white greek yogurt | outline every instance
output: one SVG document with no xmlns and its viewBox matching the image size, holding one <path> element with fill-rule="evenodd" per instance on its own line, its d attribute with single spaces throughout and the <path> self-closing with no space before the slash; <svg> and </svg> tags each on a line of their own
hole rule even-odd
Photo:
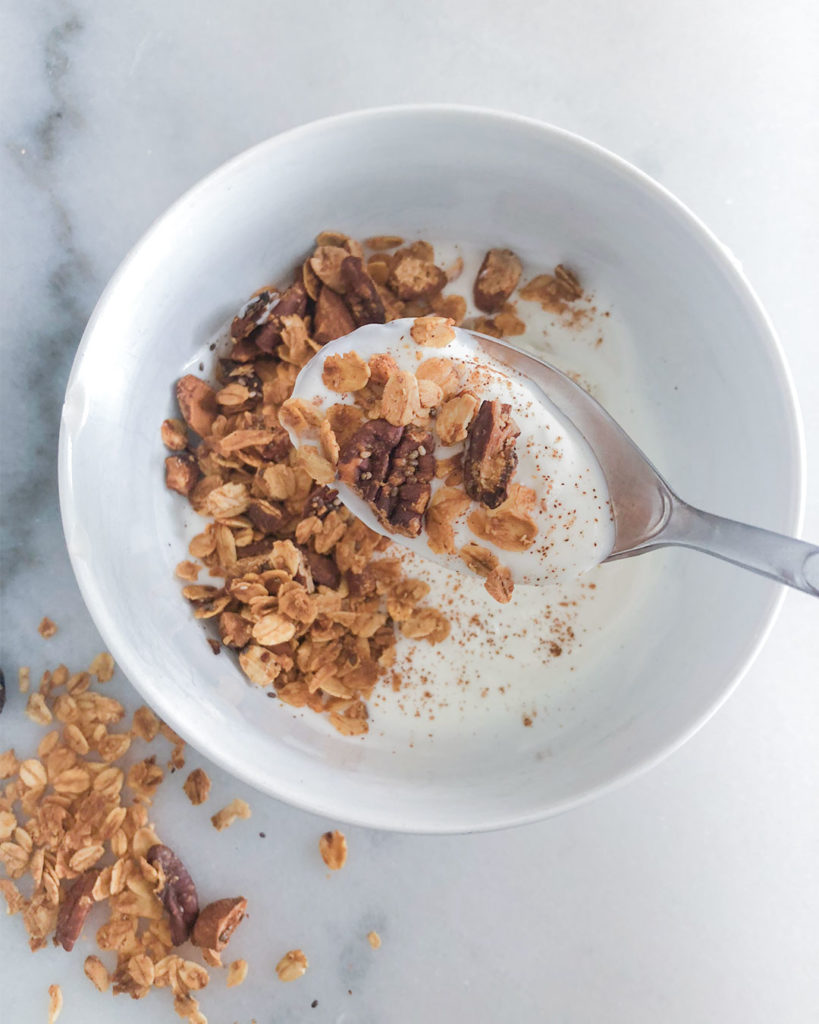
<svg viewBox="0 0 819 1024">
<path fill-rule="evenodd" d="M 456 327 L 454 340 L 442 348 L 421 346 L 411 338 L 412 318 L 378 325 L 367 325 L 325 346 L 300 372 L 292 396 L 305 401 L 323 415 L 332 404 L 353 402 L 353 394 L 332 391 L 322 382 L 323 361 L 331 354 L 357 353 L 364 360 L 383 352 L 392 357 L 400 369 L 415 373 L 423 360 L 444 356 L 456 366 L 462 382 L 480 401 L 496 399 L 511 406 L 511 415 L 521 432 L 515 445 L 519 461 L 510 483 L 529 487 L 536 497 L 528 513 L 538 530 L 534 542 L 525 551 L 507 551 L 473 532 L 466 520 L 480 506 L 475 502 L 452 522 L 456 553 L 435 553 L 429 548 L 425 531 L 413 539 L 389 532 L 376 518 L 369 505 L 341 480 L 333 483 L 347 507 L 373 529 L 424 558 L 452 570 L 470 573 L 457 551 L 471 541 L 489 549 L 509 571 L 515 584 L 549 584 L 575 579 L 605 559 L 614 545 L 614 528 L 605 477 L 593 453 L 583 436 L 525 376 L 488 355 L 472 332 Z M 464 450 L 464 442 L 445 447 L 437 437 L 432 419 L 430 429 L 436 439 L 435 457 L 443 460 Z M 307 430 L 300 434 L 290 431 L 294 444 L 315 443 L 316 433 Z M 438 478 L 432 482 L 433 494 L 445 484 Z"/>
</svg>

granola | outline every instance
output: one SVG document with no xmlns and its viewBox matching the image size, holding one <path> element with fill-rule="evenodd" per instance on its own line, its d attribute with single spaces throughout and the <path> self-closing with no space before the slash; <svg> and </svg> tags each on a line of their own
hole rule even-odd
<svg viewBox="0 0 819 1024">
<path fill-rule="evenodd" d="M 113 658 L 102 651 L 85 671 L 71 674 L 64 664 L 44 674 L 38 692 L 35 720 L 45 729 L 35 756 L 18 758 L 12 748 L 0 754 L 0 778 L 6 779 L 0 797 L 0 861 L 8 877 L 0 879 L 0 889 L 10 914 L 21 914 L 33 952 L 46 947 L 50 939 L 70 952 L 80 938 L 93 905 L 105 906 L 108 917 L 95 932 L 98 949 L 113 956 L 110 968 L 96 953 L 84 957 L 84 972 L 96 989 L 141 998 L 153 987 L 170 987 L 177 1012 L 195 1024 L 207 1024 L 192 993 L 206 986 L 210 977 L 204 965 L 175 955 L 174 944 L 183 941 L 199 918 L 194 885 L 178 858 L 160 842 L 147 811 L 165 774 L 152 755 L 135 761 L 127 771 L 121 762 L 134 740 L 151 744 L 160 734 L 178 749 L 180 738 L 145 707 L 136 711 L 130 732 L 113 731 L 125 716 L 121 703 L 92 689 L 92 680 L 104 685 L 114 674 Z M 241 918 L 247 902 L 240 898 L 210 904 L 202 924 L 208 941 L 223 947 Z M 55 1022 L 63 1001 L 59 986 L 50 986 L 50 1015 Z"/>
<path fill-rule="evenodd" d="M 242 799 L 236 798 L 229 804 L 211 817 L 211 821 L 214 827 L 217 831 L 222 831 L 227 828 L 238 818 L 245 820 L 251 818 L 251 810 L 248 804 Z"/>
<path fill-rule="evenodd" d="M 491 249 L 486 254 L 479 270 L 474 286 L 474 297 L 476 306 L 485 313 L 496 313 L 501 310 L 517 286 L 522 272 L 522 265 L 515 253 L 507 249 Z"/>
<path fill-rule="evenodd" d="M 324 863 L 332 870 L 340 870 L 346 862 L 347 854 L 347 844 L 344 834 L 336 830 L 322 834 L 319 841 L 319 850 Z"/>
<path fill-rule="evenodd" d="M 218 362 L 213 383 L 187 373 L 176 385 L 179 416 L 166 419 L 160 428 L 166 456 L 166 484 L 209 521 L 189 545 L 188 557 L 176 570 L 196 618 L 213 620 L 222 645 L 233 651 L 249 681 L 276 694 L 283 703 L 325 713 L 342 735 L 355 736 L 368 732 L 367 701 L 376 683 L 388 674 L 395 659 L 397 625 L 387 609 L 393 591 L 405 582 L 403 574 L 384 575 L 364 594 L 355 581 L 383 553 L 387 543 L 342 507 L 330 486 L 357 432 L 369 424 L 406 425 L 391 444 L 380 502 L 382 513 L 397 529 L 420 532 L 432 477 L 430 469 L 433 437 L 410 426 L 412 419 L 438 402 L 447 385 L 446 374 L 395 375 L 387 362 L 368 364 L 354 358 L 330 359 L 325 369 L 325 383 L 343 398 L 356 397 L 356 406 L 340 402 L 322 423 L 310 407 L 290 399 L 298 370 L 326 343 L 366 323 L 380 323 L 405 314 L 408 303 L 429 303 L 439 297 L 449 277 L 434 261 L 433 247 L 385 236 L 373 240 L 368 260 L 360 243 L 339 232 L 321 232 L 316 247 L 287 288 L 264 287 L 249 300 L 232 322 L 230 350 Z M 285 428 L 316 428 L 315 443 L 294 450 Z M 433 644 L 446 633 L 440 624 L 423 638 Z M 203 569 L 219 582 L 199 582 Z"/>
<path fill-rule="evenodd" d="M 518 463 L 516 444 L 520 434 L 509 403 L 483 396 L 489 388 L 504 387 L 481 362 L 466 361 L 460 353 L 423 358 L 400 332 L 395 348 L 364 358 L 353 349 L 328 354 L 321 365 L 321 381 L 325 389 L 341 399 L 326 409 L 321 398 L 295 397 L 284 404 L 284 420 L 297 444 L 296 461 L 314 457 L 310 441 L 319 438 L 329 454 L 326 476 L 313 473 L 314 479 L 330 486 L 336 479 L 361 497 L 386 532 L 413 539 L 423 536 L 433 554 L 456 555 L 455 522 L 474 530 L 473 503 L 485 510 L 496 510 L 506 502 Z M 408 337 L 421 349 L 445 349 L 458 337 L 451 319 L 427 314 L 409 321 Z M 510 600 L 513 589 L 511 570 L 496 561 L 486 572 L 474 570 L 472 559 L 462 559 L 465 566 L 487 580 L 486 591 L 502 604 Z M 538 526 L 524 512 L 528 529 L 527 544 L 505 548 L 522 551 L 534 542 Z M 341 416 L 344 409 L 363 411 L 359 419 Z M 402 628 L 404 635 L 416 638 L 425 635 Z M 478 536 L 494 545 L 485 528 Z M 336 439 L 335 426 L 343 430 L 343 441 Z"/>
<path fill-rule="evenodd" d="M 48 989 L 49 1001 L 48 1024 L 55 1024 L 61 1012 L 63 1004 L 63 994 L 60 985 L 56 984 L 51 984 Z"/>
<path fill-rule="evenodd" d="M 226 982 L 227 987 L 234 987 L 240 985 L 245 981 L 248 971 L 248 964 L 246 960 L 242 959 L 237 959 L 229 964 Z"/>
<path fill-rule="evenodd" d="M 289 982 L 299 978 L 306 972 L 308 965 L 308 961 L 303 951 L 299 949 L 295 949 L 287 952 L 279 961 L 276 966 L 276 972 L 280 980 L 284 982 Z"/>
<path fill-rule="evenodd" d="M 490 509 L 497 508 L 508 496 L 508 486 L 517 465 L 518 458 L 514 443 L 521 432 L 511 416 L 511 406 L 496 400 L 488 401 L 484 400 L 481 404 L 472 424 L 464 453 L 464 488 L 471 498 Z"/>
<path fill-rule="evenodd" d="M 446 355 L 458 326 L 500 337 L 520 335 L 526 327 L 517 312 L 517 299 L 537 301 L 553 312 L 581 312 L 582 287 L 563 264 L 522 286 L 522 261 L 508 248 L 488 250 L 470 290 L 480 316 L 467 319 L 467 299 L 446 289 L 463 272 L 463 259 L 441 267 L 431 244 L 383 234 L 361 243 L 340 231 L 323 231 L 290 282 L 265 286 L 252 296 L 231 323 L 229 348 L 218 354 L 209 380 L 188 374 L 177 383 L 178 413 L 161 424 L 169 486 L 206 520 L 176 569 L 194 617 L 212 621 L 214 652 L 227 647 L 249 681 L 290 706 L 322 713 L 345 736 L 361 736 L 369 730 L 368 702 L 375 687 L 392 673 L 398 637 L 438 644 L 449 632 L 446 615 L 420 601 L 407 611 L 399 592 L 418 593 L 401 572 L 371 575 L 376 564 L 389 558 L 389 543 L 344 508 L 333 486 L 339 480 L 366 501 L 386 533 L 426 541 L 432 552 L 474 571 L 495 601 L 509 601 L 515 579 L 527 577 L 514 553 L 531 552 L 544 560 L 557 546 L 545 535 L 544 502 L 534 511 L 511 497 L 526 465 L 531 483 L 531 461 L 517 462 L 528 437 L 519 437 L 519 408 L 491 391 L 490 378 Z M 353 351 L 329 355 L 321 366 L 324 387 L 334 398 L 325 410 L 293 394 L 297 374 L 326 344 L 370 323 L 378 325 L 401 318 L 412 319 L 413 363 L 398 365 L 387 351 L 368 359 Z M 493 562 L 475 556 L 466 541 L 471 534 L 475 547 L 491 551 Z"/>
<path fill-rule="evenodd" d="M 211 782 L 206 772 L 202 768 L 197 768 L 190 773 L 183 786 L 184 791 L 193 805 L 199 805 L 205 802 L 208 798 L 211 786 Z"/>
<path fill-rule="evenodd" d="M 245 915 L 248 901 L 242 897 L 220 899 L 208 905 L 200 911 L 193 928 L 192 940 L 194 944 L 203 948 L 220 952 L 228 943 L 233 933 Z"/>
</svg>

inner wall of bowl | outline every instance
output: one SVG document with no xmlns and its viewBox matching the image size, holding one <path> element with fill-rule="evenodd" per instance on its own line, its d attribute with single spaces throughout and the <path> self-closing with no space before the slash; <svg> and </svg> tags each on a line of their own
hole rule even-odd
<svg viewBox="0 0 819 1024">
<path fill-rule="evenodd" d="M 134 683 L 187 738 L 252 783 L 314 809 L 388 827 L 446 829 L 501 824 L 559 807 L 661 752 L 699 722 L 746 660 L 771 606 L 773 585 L 693 552 L 662 554 L 667 568 L 648 593 L 624 596 L 641 602 L 640 620 L 613 636 L 591 699 L 578 699 L 553 731 L 522 730 L 514 742 L 451 745 L 393 752 L 382 744 L 344 740 L 316 715 L 299 716 L 249 687 L 230 656 L 213 657 L 171 574 L 184 549 L 180 502 L 163 490 L 158 425 L 172 410 L 172 385 L 183 371 L 197 372 L 202 344 L 258 286 L 288 275 L 323 227 L 336 227 L 359 237 L 385 232 L 508 246 L 545 269 L 561 260 L 582 270 L 584 281 L 611 299 L 634 336 L 640 357 L 638 373 L 657 423 L 653 438 L 638 438 L 682 497 L 715 511 L 783 530 L 793 525 L 797 486 L 791 413 L 764 324 L 723 258 L 676 207 L 591 148 L 531 124 L 468 112 L 394 112 L 313 125 L 260 146 L 223 169 L 178 204 L 147 237 L 113 283 L 89 332 L 65 414 L 71 433 L 68 540 L 97 623 Z M 627 399 L 608 389 L 610 410 L 629 430 L 639 422 Z"/>
</svg>

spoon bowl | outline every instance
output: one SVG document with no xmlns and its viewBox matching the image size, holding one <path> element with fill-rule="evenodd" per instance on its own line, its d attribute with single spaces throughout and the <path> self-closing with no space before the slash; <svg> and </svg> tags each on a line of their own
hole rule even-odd
<svg viewBox="0 0 819 1024">
<path fill-rule="evenodd" d="M 550 398 L 548 390 L 510 362 L 516 349 L 501 349 L 504 359 L 497 359 L 485 346 L 492 338 L 457 327 L 445 347 L 421 347 L 411 338 L 415 319 L 403 318 L 384 324 L 369 324 L 325 345 L 301 370 L 294 386 L 293 399 L 325 413 L 338 402 L 354 410 L 349 401 L 367 393 L 332 390 L 324 380 L 325 361 L 332 359 L 336 367 L 347 359 L 368 362 L 387 355 L 397 369 L 421 377 L 426 366 L 445 363 L 460 379 L 435 410 L 420 413 L 427 446 L 434 445 L 434 458 L 443 475 L 432 480 L 425 527 L 416 537 L 390 528 L 361 494 L 363 475 L 356 486 L 344 481 L 347 474 L 340 471 L 332 485 L 347 508 L 375 532 L 444 567 L 475 577 L 458 551 L 480 538 L 471 529 L 473 508 L 459 483 L 449 484 L 445 467 L 453 457 L 466 466 L 466 449 L 462 441 L 452 440 L 441 422 L 446 418 L 447 402 L 463 387 L 479 400 L 495 398 L 511 407 L 511 417 L 520 433 L 515 443 L 516 467 L 505 493 L 511 497 L 514 483 L 530 489 L 531 506 L 528 510 L 535 538 L 525 550 L 481 535 L 480 542 L 508 570 L 512 583 L 542 585 L 575 580 L 604 559 L 613 550 L 614 530 L 601 467 L 584 435 Z M 451 520 L 452 540 L 447 551 L 433 541 L 433 510 L 438 500 L 451 500 L 458 494 L 468 507 L 457 512 Z M 294 445 L 321 443 L 317 428 L 300 416 L 285 420 Z M 357 434 L 356 454 L 373 446 Z M 376 421 L 389 431 L 397 429 L 381 418 Z M 393 457 L 383 471 L 391 474 Z M 363 470 L 373 469 L 369 461 Z"/>
<path fill-rule="evenodd" d="M 572 563 L 577 575 L 598 563 L 625 558 L 669 545 L 688 546 L 819 597 L 819 548 L 799 540 L 699 510 L 679 499 L 647 457 L 597 400 L 559 369 L 505 341 L 471 330 L 456 329 L 454 343 L 461 358 L 479 365 L 501 364 L 516 378 L 525 381 L 536 404 L 549 411 L 562 433 L 568 432 L 584 446 L 605 479 L 613 527 L 611 544 L 595 544 L 595 562 L 582 566 Z M 399 320 L 387 325 L 369 325 L 324 346 L 299 373 L 293 396 L 308 402 L 315 399 L 324 363 L 329 356 L 355 352 L 365 360 L 389 349 L 390 333 L 400 330 L 402 340 L 408 335 L 412 320 Z M 334 483 L 344 504 L 369 527 L 389 539 L 419 552 L 422 556 L 468 574 L 467 565 L 454 556 L 433 554 L 423 536 L 408 538 L 389 529 L 375 516 L 372 507 L 341 480 Z M 515 563 L 514 580 L 526 583 L 547 583 L 556 581 L 536 565 L 534 547 Z M 291 438 L 297 446 L 304 438 L 291 428 Z M 530 569 L 520 568 L 528 560 Z"/>
</svg>

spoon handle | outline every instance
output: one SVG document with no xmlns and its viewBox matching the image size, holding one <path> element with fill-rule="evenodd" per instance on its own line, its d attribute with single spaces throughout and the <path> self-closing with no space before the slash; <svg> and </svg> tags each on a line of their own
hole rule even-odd
<svg viewBox="0 0 819 1024">
<path fill-rule="evenodd" d="M 711 514 L 695 508 L 675 498 L 665 527 L 655 539 L 660 543 L 690 547 L 715 556 L 757 573 L 774 579 L 814 596 L 819 596 L 819 548 L 806 542 L 763 529 Z"/>
</svg>

